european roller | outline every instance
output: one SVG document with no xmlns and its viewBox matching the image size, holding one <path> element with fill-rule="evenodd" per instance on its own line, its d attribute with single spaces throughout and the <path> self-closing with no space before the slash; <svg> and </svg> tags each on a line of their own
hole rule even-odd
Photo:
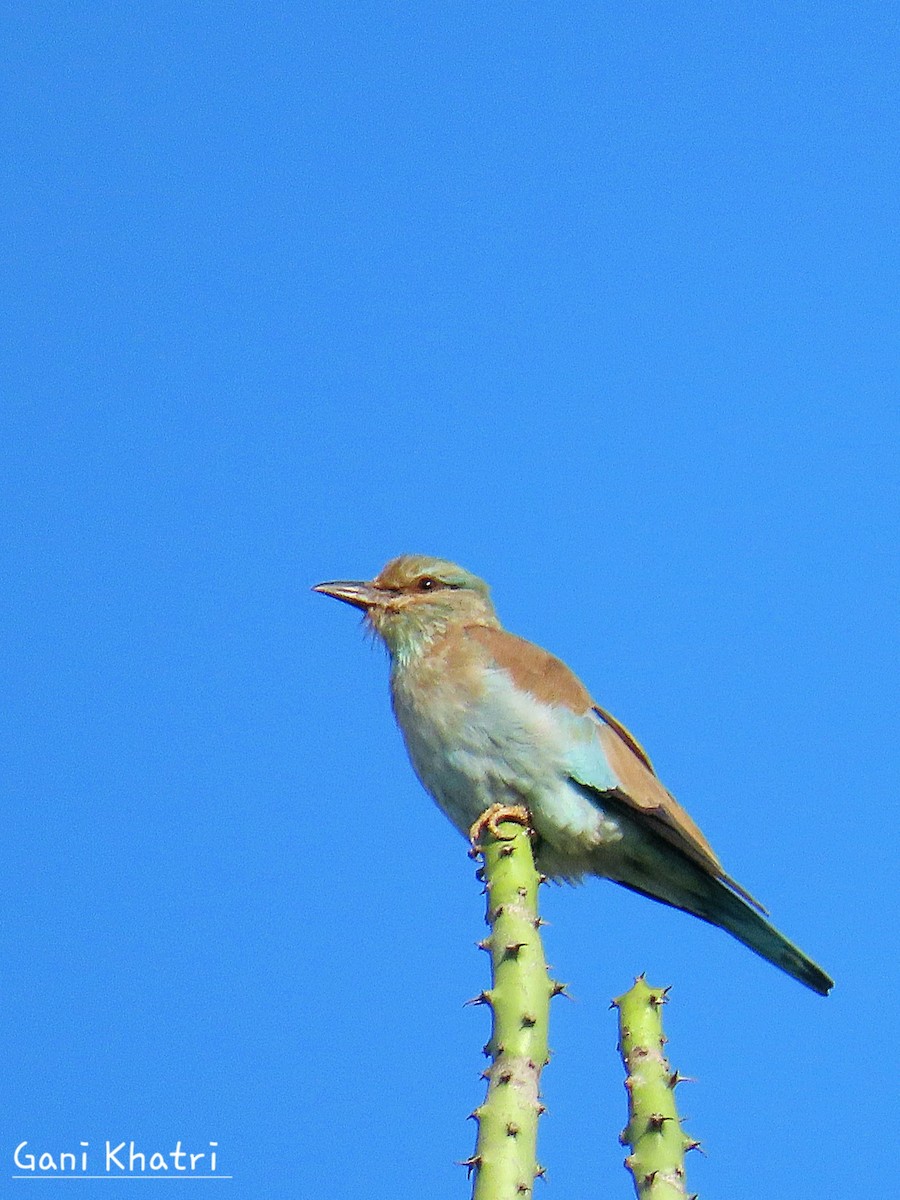
<svg viewBox="0 0 900 1200">
<path fill-rule="evenodd" d="M 589 874 L 603 877 L 721 927 L 758 954 L 821 995 L 827 994 L 834 981 L 765 919 L 763 907 L 727 873 L 699 828 L 662 784 L 643 748 L 620 722 L 594 702 L 586 688 L 561 660 L 501 627 L 485 582 L 455 564 L 431 557 L 408 555 L 391 560 L 371 582 L 322 582 L 314 590 L 357 607 L 389 649 L 392 705 L 418 779 L 463 835 L 496 805 L 525 807 L 535 832 L 537 866 L 551 878 L 576 882 Z"/>
</svg>

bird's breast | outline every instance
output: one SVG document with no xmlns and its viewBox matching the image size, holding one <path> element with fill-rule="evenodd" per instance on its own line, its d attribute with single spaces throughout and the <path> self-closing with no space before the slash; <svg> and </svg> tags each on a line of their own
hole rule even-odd
<svg viewBox="0 0 900 1200">
<path fill-rule="evenodd" d="M 474 682 L 423 674 L 395 680 L 392 692 L 394 711 L 412 764 L 422 783 L 454 823 L 464 832 L 507 786 L 516 773 L 510 760 L 508 736 L 496 714 L 492 718 L 485 704 L 483 691 Z"/>
<path fill-rule="evenodd" d="M 398 673 L 392 679 L 393 708 L 411 761 L 420 781 L 463 834 L 492 803 L 526 804 L 543 836 L 563 847 L 593 845 L 619 836 L 604 814 L 571 784 L 567 762 L 578 739 L 592 736 L 589 724 L 569 711 L 545 704 L 515 686 L 507 673 L 496 668 L 469 673 L 434 670 Z"/>
</svg>

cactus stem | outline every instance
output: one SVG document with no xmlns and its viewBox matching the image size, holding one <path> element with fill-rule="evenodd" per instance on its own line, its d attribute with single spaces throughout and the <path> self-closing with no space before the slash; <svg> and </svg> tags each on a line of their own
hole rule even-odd
<svg viewBox="0 0 900 1200">
<path fill-rule="evenodd" d="M 612 1002 L 618 1011 L 619 1048 L 626 1071 L 625 1087 L 628 1095 L 628 1122 L 620 1138 L 631 1150 L 624 1163 L 632 1174 L 637 1200 L 650 1200 L 651 1195 L 670 1200 L 687 1197 L 684 1181 L 684 1153 L 695 1141 L 684 1134 L 675 1104 L 675 1086 L 683 1077 L 670 1068 L 663 1051 L 665 1040 L 661 1023 L 661 1011 L 668 998 L 668 988 L 651 988 L 642 974 L 630 990 Z"/>
<path fill-rule="evenodd" d="M 499 1200 L 531 1194 L 535 1175 L 537 1123 L 544 1107 L 539 1100 L 539 1073 L 546 1060 L 550 988 L 541 940 L 534 932 L 543 924 L 536 911 L 538 877 L 534 867 L 530 831 L 522 825 L 521 809 L 511 818 L 492 810 L 491 820 L 480 821 L 477 826 L 487 890 L 486 918 L 491 931 L 482 946 L 491 954 L 492 986 L 469 1003 L 490 1004 L 493 1032 L 485 1048 L 493 1062 L 484 1074 L 488 1082 L 486 1099 L 476 1111 L 478 1119 L 477 1143 L 471 1166 L 476 1167 L 473 1200 Z"/>
</svg>

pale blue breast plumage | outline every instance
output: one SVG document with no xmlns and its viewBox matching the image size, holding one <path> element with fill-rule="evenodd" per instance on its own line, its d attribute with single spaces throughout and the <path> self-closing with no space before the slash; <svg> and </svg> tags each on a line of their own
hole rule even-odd
<svg viewBox="0 0 900 1200">
<path fill-rule="evenodd" d="M 497 665 L 478 663 L 479 647 L 473 646 L 466 670 L 444 671 L 439 654 L 391 675 L 393 706 L 412 764 L 423 785 L 463 835 L 491 804 L 525 805 L 531 813 L 538 833 L 556 853 L 545 855 L 551 873 L 574 879 L 597 868 L 597 854 L 604 848 L 611 850 L 623 837 L 622 822 L 615 820 L 573 783 L 573 777 L 590 776 L 604 791 L 620 784 L 597 741 L 597 718 L 592 714 L 578 715 L 565 708 L 545 705 L 516 687 L 509 673 Z"/>
</svg>

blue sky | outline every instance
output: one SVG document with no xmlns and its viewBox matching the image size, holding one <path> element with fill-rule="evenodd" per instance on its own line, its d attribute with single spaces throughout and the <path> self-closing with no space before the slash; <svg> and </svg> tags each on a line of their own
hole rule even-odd
<svg viewBox="0 0 900 1200">
<path fill-rule="evenodd" d="M 506 625 L 563 656 L 648 747 L 663 778 L 704 829 L 728 868 L 838 981 L 828 1001 L 814 997 L 717 931 L 601 882 L 544 895 L 548 956 L 577 999 L 555 1002 L 540 1149 L 553 1197 L 631 1194 L 620 1162 L 624 1099 L 609 1001 L 640 971 L 673 989 L 667 1016 L 672 1062 L 695 1079 L 681 1103 L 709 1156 L 691 1161 L 691 1187 L 721 1200 L 863 1194 L 884 1186 L 871 1125 L 895 1084 L 897 603 L 898 19 L 891 5 L 280 4 L 244 4 L 30 4 L 5 10 L 2 22 L 5 399 L 0 407 L 5 595 L 3 1033 L 2 1195 L 48 1194 L 63 1183 L 12 1181 L 14 1146 L 53 1152 L 133 1139 L 141 1151 L 218 1148 L 219 1181 L 186 1185 L 235 1197 L 462 1197 L 487 1016 L 462 1004 L 486 984 L 480 897 L 463 844 L 413 779 L 388 710 L 385 658 L 364 641 L 352 612 L 307 590 L 320 579 L 365 577 L 405 550 L 449 556 L 489 579 Z M 106 1196 L 112 1182 L 79 1181 L 78 1197 Z"/>
</svg>

